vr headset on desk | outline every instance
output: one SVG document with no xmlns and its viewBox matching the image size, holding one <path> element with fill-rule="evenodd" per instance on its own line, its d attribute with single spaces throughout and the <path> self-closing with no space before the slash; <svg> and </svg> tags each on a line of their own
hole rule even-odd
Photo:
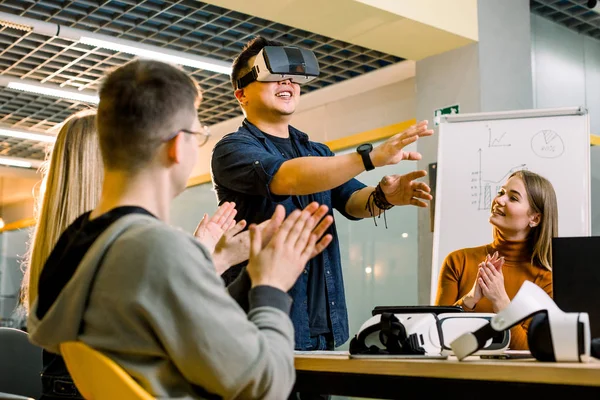
<svg viewBox="0 0 600 400">
<path fill-rule="evenodd" d="M 471 332 L 466 332 L 451 342 L 451 348 L 460 361 L 481 349 L 488 340 L 499 332 L 505 332 L 528 318 L 533 317 L 528 330 L 528 345 L 533 356 L 540 361 L 581 362 L 588 362 L 591 348 L 589 318 L 587 313 L 566 313 L 559 308 L 543 289 L 531 282 L 525 281 L 508 307 L 493 316 L 490 321 L 478 329 Z"/>
<path fill-rule="evenodd" d="M 466 313 L 459 307 L 416 306 L 414 307 L 376 307 L 373 311 L 374 315 L 365 322 L 351 341 L 349 351 L 351 355 L 385 355 L 444 356 L 453 355 L 453 351 L 450 346 L 450 342 L 464 333 L 476 330 L 488 323 L 495 314 L 485 313 Z M 478 350 L 477 355 L 488 355 L 499 354 L 507 350 L 510 340 L 510 331 L 497 333 L 488 339 L 482 348 Z"/>
<path fill-rule="evenodd" d="M 250 71 L 236 81 L 236 88 L 240 89 L 255 81 L 265 82 L 280 81 L 288 79 L 295 83 L 304 84 L 309 82 L 319 76 L 320 71 L 317 59 L 315 55 L 312 51 L 295 47 L 287 46 L 265 46 L 258 54 Z"/>
</svg>

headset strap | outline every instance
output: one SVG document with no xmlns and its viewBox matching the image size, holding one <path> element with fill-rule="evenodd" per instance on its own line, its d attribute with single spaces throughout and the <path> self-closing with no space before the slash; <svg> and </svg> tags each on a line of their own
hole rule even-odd
<svg viewBox="0 0 600 400">
<path fill-rule="evenodd" d="M 236 85 L 237 89 L 240 89 L 245 87 L 256 80 L 258 76 L 257 72 L 256 71 L 256 67 L 253 67 L 250 71 L 236 81 Z"/>
</svg>

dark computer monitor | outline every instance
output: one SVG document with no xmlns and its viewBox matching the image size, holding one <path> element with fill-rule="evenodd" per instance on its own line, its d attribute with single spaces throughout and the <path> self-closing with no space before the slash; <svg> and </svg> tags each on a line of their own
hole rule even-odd
<svg viewBox="0 0 600 400">
<path fill-rule="evenodd" d="M 566 312 L 587 312 L 589 316 L 591 333 L 592 338 L 600 337 L 600 237 L 563 237 L 553 239 L 552 245 L 553 271 L 553 293 L 554 301 L 560 309 Z"/>
</svg>

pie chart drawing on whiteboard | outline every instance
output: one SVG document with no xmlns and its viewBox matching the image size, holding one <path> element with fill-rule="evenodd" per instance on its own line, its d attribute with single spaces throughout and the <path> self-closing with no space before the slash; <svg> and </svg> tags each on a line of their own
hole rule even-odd
<svg viewBox="0 0 600 400">
<path fill-rule="evenodd" d="M 542 158 L 556 158 L 560 156 L 564 153 L 564 142 L 558 133 L 552 130 L 542 130 L 533 135 L 531 142 L 531 147 L 533 152 L 538 156 Z"/>
</svg>

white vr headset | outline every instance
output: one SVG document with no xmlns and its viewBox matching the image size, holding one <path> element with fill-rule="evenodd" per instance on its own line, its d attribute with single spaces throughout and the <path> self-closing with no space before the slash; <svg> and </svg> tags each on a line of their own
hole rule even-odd
<svg viewBox="0 0 600 400">
<path fill-rule="evenodd" d="M 454 312 L 437 314 L 433 312 L 398 313 L 384 312 L 368 319 L 361 327 L 357 335 L 350 341 L 350 355 L 414 355 L 443 356 L 454 355 L 450 343 L 462 334 L 476 330 L 487 324 L 495 314 L 489 313 L 476 313 Z M 498 332 L 487 340 L 482 347 L 477 351 L 477 355 L 486 355 L 502 353 L 507 349 L 510 341 L 510 331 Z"/>
<path fill-rule="evenodd" d="M 507 308 L 498 313 L 485 325 L 474 331 L 463 334 L 450 343 L 451 348 L 458 359 L 462 360 L 483 348 L 489 339 L 501 332 L 505 332 L 528 318 L 533 317 L 528 330 L 528 342 L 531 353 L 538 361 L 581 362 L 587 362 L 590 358 L 590 330 L 588 314 L 584 312 L 578 313 L 566 313 L 559 308 L 543 289 L 531 282 L 525 281 Z"/>
<path fill-rule="evenodd" d="M 236 81 L 236 89 L 240 89 L 255 81 L 268 82 L 277 81 L 281 81 L 289 79 L 294 83 L 303 84 L 309 82 L 319 76 L 320 72 L 318 62 L 315 55 L 312 51 L 295 47 L 287 46 L 265 46 L 257 55 L 251 70 Z"/>
</svg>

